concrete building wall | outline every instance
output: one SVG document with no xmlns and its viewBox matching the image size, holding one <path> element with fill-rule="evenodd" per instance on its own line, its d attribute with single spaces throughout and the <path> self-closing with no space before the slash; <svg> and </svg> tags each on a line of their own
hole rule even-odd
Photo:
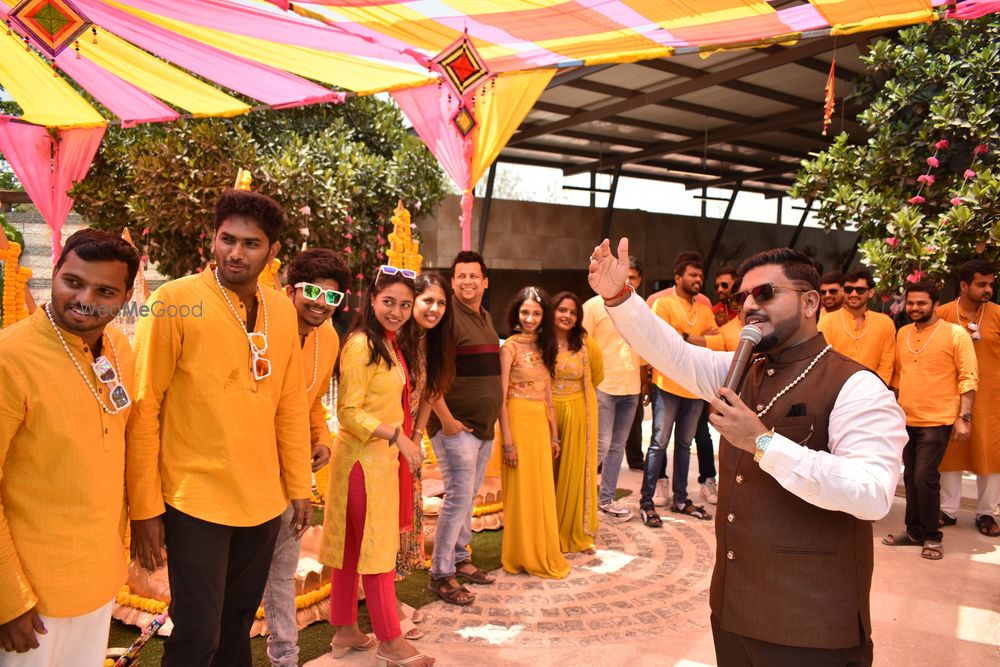
<svg viewBox="0 0 1000 667">
<path fill-rule="evenodd" d="M 483 254 L 490 269 L 489 307 L 499 327 L 506 317 L 506 307 L 518 289 L 531 283 L 552 292 L 566 289 L 577 292 L 584 300 L 593 295 L 586 281 L 586 269 L 592 249 L 600 239 L 605 209 L 506 200 L 493 200 Z M 672 280 L 674 257 L 683 250 L 696 250 L 707 256 L 721 220 L 660 214 L 632 210 L 615 210 L 610 233 L 613 243 L 625 235 L 630 239 L 630 252 L 638 257 L 645 267 L 644 294 L 651 293 L 654 281 Z M 432 214 L 416 221 L 423 240 L 421 250 L 428 268 L 448 269 L 454 256 L 461 248 L 459 196 L 448 196 Z M 759 251 L 788 244 L 795 229 L 794 224 L 776 225 L 732 220 L 728 225 L 714 263 L 715 268 L 739 261 Z M 837 267 L 852 250 L 856 234 L 847 232 L 829 232 L 805 228 L 796 246 L 830 269 Z M 478 248 L 480 211 L 484 202 L 478 199 L 473 207 L 472 248 Z"/>
</svg>

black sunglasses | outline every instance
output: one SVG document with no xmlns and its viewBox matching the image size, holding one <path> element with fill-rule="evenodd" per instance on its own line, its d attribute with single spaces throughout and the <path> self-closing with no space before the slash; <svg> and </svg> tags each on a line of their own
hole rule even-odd
<svg viewBox="0 0 1000 667">
<path fill-rule="evenodd" d="M 836 294 L 840 292 L 840 288 L 835 288 L 833 289 L 823 289 L 819 290 L 820 294 L 824 295 L 831 294 Z"/>
<path fill-rule="evenodd" d="M 719 282 L 715 284 L 715 289 L 727 289 L 731 287 L 732 283 L 724 281 Z"/>
<path fill-rule="evenodd" d="M 777 285 L 769 282 L 757 286 L 749 290 L 740 291 L 732 295 L 727 299 L 729 306 L 732 310 L 741 310 L 748 296 L 753 296 L 754 300 L 757 304 L 765 303 L 774 298 L 776 290 L 781 289 L 785 289 L 800 292 L 808 292 L 814 290 L 781 285 Z"/>
<path fill-rule="evenodd" d="M 863 294 L 867 292 L 870 288 L 862 286 L 845 286 L 843 289 L 846 294 L 852 294 L 856 293 L 859 294 Z"/>
</svg>

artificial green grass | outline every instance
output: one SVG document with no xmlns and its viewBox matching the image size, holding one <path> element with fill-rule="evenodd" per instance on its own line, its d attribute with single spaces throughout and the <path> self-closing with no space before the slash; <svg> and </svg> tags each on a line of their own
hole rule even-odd
<svg viewBox="0 0 1000 667">
<path fill-rule="evenodd" d="M 501 554 L 502 530 L 474 533 L 471 545 L 475 564 L 484 571 L 488 572 L 501 567 Z M 319 657 L 328 652 L 333 630 L 329 623 L 321 622 L 313 624 L 299 632 L 298 642 L 300 650 L 299 658 L 300 664 Z M 396 584 L 397 595 L 402 602 L 416 608 L 437 600 L 437 596 L 428 591 L 429 575 L 428 570 L 418 570 Z M 139 629 L 112 620 L 108 646 L 127 647 L 139 636 Z M 138 664 L 145 666 L 159 665 L 163 651 L 163 640 L 157 637 L 150 641 L 142 651 Z M 269 663 L 266 653 L 266 637 L 256 637 L 251 640 L 254 667 L 268 667 Z M 371 625 L 366 604 L 359 605 L 359 625 L 364 632 L 371 632 Z"/>
</svg>

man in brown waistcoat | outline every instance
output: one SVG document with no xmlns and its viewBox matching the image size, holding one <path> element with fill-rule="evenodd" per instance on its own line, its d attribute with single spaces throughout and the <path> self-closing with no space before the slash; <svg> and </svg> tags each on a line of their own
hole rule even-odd
<svg viewBox="0 0 1000 667">
<path fill-rule="evenodd" d="M 807 257 L 789 248 L 762 252 L 746 260 L 739 269 L 742 291 L 731 296 L 743 323 L 757 327 L 764 334 L 738 394 L 721 388 L 734 354 L 688 345 L 625 286 L 628 240 L 622 238 L 615 258 L 606 239 L 591 255 L 589 282 L 606 306 L 619 331 L 641 357 L 711 403 L 715 412 L 710 419 L 721 435 L 716 561 L 710 593 L 711 619 L 718 661 L 721 666 L 872 665 L 872 650 L 869 602 L 873 562 L 872 522 L 888 514 L 900 473 L 902 449 L 907 439 L 904 416 L 892 393 L 872 371 L 832 350 L 815 326 L 820 305 L 819 276 Z"/>
</svg>

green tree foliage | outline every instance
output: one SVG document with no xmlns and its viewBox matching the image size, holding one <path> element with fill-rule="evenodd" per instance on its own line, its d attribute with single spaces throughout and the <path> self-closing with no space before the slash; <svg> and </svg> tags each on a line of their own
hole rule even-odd
<svg viewBox="0 0 1000 667">
<path fill-rule="evenodd" d="M 855 92 L 868 107 L 857 119 L 868 128 L 870 137 L 864 145 L 851 145 L 845 135 L 838 136 L 829 148 L 803 163 L 791 195 L 816 200 L 820 205 L 818 217 L 827 229 L 858 229 L 863 262 L 871 267 L 885 290 L 899 289 L 907 281 L 925 277 L 939 280 L 953 274 L 959 264 L 973 257 L 995 261 L 1000 255 L 1000 171 L 998 167 L 1000 112 L 1000 17 L 972 21 L 943 21 L 902 30 L 897 36 L 877 41 L 863 58 L 868 70 Z"/>
<path fill-rule="evenodd" d="M 0 190 L 18 190 L 22 189 L 20 183 L 14 174 L 8 163 L 4 160 L 2 155 L 0 155 Z M 14 102 L 8 101 L 0 100 L 0 114 L 14 116 L 20 115 L 20 109 Z"/>
<path fill-rule="evenodd" d="M 303 245 L 330 247 L 346 254 L 355 270 L 366 275 L 379 260 L 389 219 L 398 199 L 402 199 L 414 217 L 433 208 L 446 191 L 443 173 L 419 139 L 405 131 L 402 116 L 394 105 L 373 97 L 352 98 L 345 104 L 253 113 L 236 118 L 182 121 L 168 126 L 150 125 L 124 130 L 111 128 L 86 180 L 74 187 L 75 209 L 97 227 L 117 231 L 129 227 L 135 241 L 164 274 L 175 277 L 192 273 L 210 256 L 215 201 L 222 190 L 233 185 L 239 167 L 252 171 L 254 190 L 273 196 L 284 208 L 289 219 L 279 257 L 286 264 Z"/>
</svg>

